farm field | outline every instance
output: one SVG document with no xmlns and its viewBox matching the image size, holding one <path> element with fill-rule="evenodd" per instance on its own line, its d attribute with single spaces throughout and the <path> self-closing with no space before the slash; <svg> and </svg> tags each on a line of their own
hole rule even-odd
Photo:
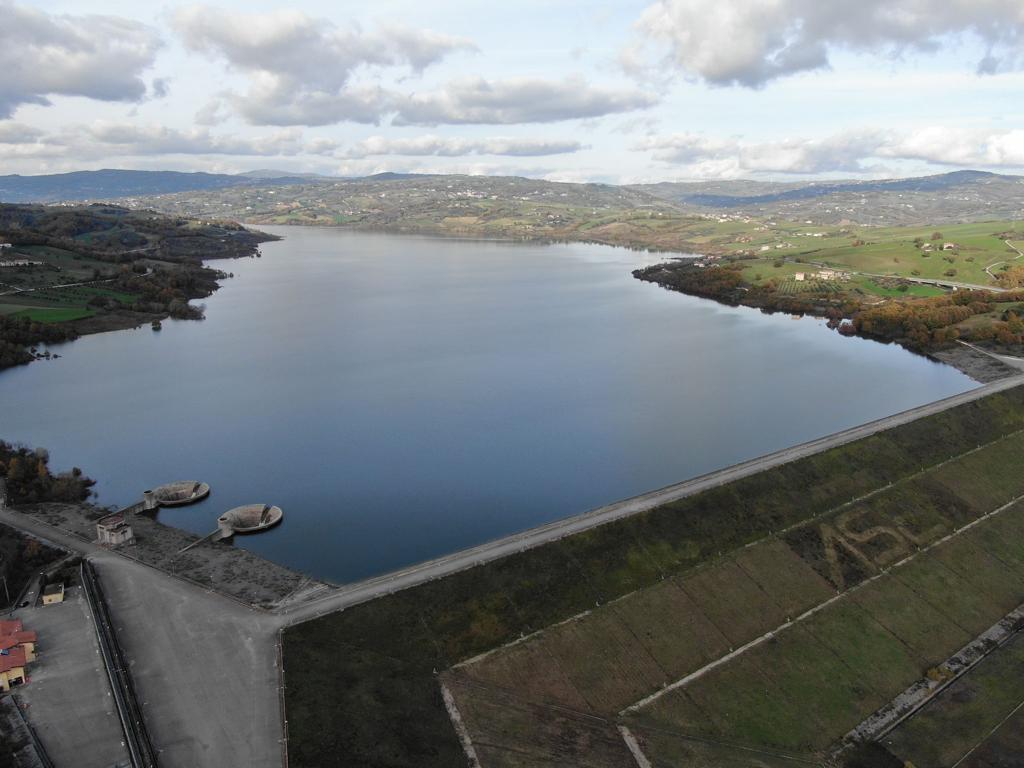
<svg viewBox="0 0 1024 768">
<path fill-rule="evenodd" d="M 24 317 L 38 323 L 63 323 L 94 316 L 97 312 L 89 304 L 103 299 L 107 305 L 128 307 L 136 302 L 137 296 L 103 287 L 103 283 L 117 273 L 118 268 L 114 265 L 61 249 L 47 246 L 19 246 L 10 256 L 43 263 L 25 267 L 5 268 L 0 272 L 0 314 L 17 317 Z M 83 282 L 92 284 L 56 287 Z"/>
<path fill-rule="evenodd" d="M 590 531 L 291 628 L 284 635 L 291 764 L 339 766 L 338 755 L 367 764 L 422 766 L 458 764 L 464 758 L 440 696 L 440 682 L 448 686 L 485 765 L 630 765 L 615 737 L 624 710 L 770 631 L 776 635 L 624 716 L 655 765 L 673 765 L 674 755 L 691 754 L 710 765 L 801 765 L 987 627 L 1024 599 L 1024 553 L 1007 554 L 1011 532 L 1024 529 L 1024 507 L 1018 504 L 923 555 L 917 551 L 1024 493 L 1018 457 L 1024 444 L 1024 393 L 1015 389 Z M 843 596 L 785 630 L 786 623 L 839 594 Z M 916 556 L 894 571 L 884 571 L 910 555 Z M 728 760 L 711 755 L 725 744 Z M 547 734 L 524 743 L 523 733 Z"/>
<path fill-rule="evenodd" d="M 797 272 L 814 273 L 822 266 L 861 273 L 897 277 L 916 277 L 988 285 L 994 282 L 984 267 L 995 264 L 993 272 L 997 274 L 1004 262 L 1012 266 L 1020 266 L 1020 255 L 1005 243 L 1006 238 L 1023 251 L 1024 231 L 1024 224 L 1012 221 L 992 221 L 979 223 L 950 225 L 939 228 L 915 227 L 875 228 L 849 227 L 840 231 L 801 226 L 787 222 L 777 222 L 776 226 L 747 232 L 745 242 L 728 244 L 728 250 L 735 255 L 753 252 L 755 260 L 743 260 L 744 276 L 757 284 L 772 279 L 787 279 Z M 957 247 L 949 252 L 941 250 L 947 242 Z M 918 239 L 928 248 L 923 250 L 914 243 Z M 779 259 L 785 262 L 778 267 L 773 266 Z M 954 275 L 945 274 L 950 270 L 956 270 Z"/>
</svg>

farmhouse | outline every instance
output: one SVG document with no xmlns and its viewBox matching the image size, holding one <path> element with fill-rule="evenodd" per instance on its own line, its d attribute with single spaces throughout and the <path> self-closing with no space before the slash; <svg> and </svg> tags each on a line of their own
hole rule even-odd
<svg viewBox="0 0 1024 768">
<path fill-rule="evenodd" d="M 802 272 L 797 272 L 799 273 L 795 273 L 794 278 L 795 280 L 800 282 L 805 281 L 806 275 Z"/>
<path fill-rule="evenodd" d="M 949 242 L 943 244 L 943 251 L 951 251 L 957 249 L 957 244 Z"/>
</svg>

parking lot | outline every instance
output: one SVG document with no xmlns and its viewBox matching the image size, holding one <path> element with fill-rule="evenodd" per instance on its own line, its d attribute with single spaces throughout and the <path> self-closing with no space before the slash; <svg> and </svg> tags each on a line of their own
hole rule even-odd
<svg viewBox="0 0 1024 768">
<path fill-rule="evenodd" d="M 54 605 L 22 608 L 15 612 L 15 616 L 22 619 L 26 628 L 38 632 L 37 659 L 28 666 L 29 683 L 17 690 L 27 715 L 50 757 L 57 767 L 106 768 L 127 761 L 128 756 L 122 744 L 121 726 L 113 704 L 109 684 L 98 649 L 93 623 L 80 587 L 72 587 L 65 593 L 65 601 Z"/>
</svg>

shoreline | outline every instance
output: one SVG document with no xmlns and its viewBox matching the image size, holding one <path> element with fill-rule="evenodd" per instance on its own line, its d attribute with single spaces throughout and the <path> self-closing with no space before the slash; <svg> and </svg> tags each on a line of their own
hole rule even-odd
<svg viewBox="0 0 1024 768">
<path fill-rule="evenodd" d="M 174 318 L 170 311 L 150 312 L 121 308 L 58 324 L 71 331 L 72 337 L 61 341 L 50 343 L 42 342 L 25 348 L 34 357 L 23 365 L 57 357 L 53 351 L 82 337 L 117 331 L 140 329 L 147 325 Z M 206 299 L 224 287 L 224 282 L 233 276 L 208 264 L 212 262 L 258 257 L 261 243 L 281 240 L 278 236 L 256 230 L 250 230 L 260 239 L 253 245 L 251 253 L 202 257 L 199 265 L 183 265 L 187 269 L 213 272 L 209 291 L 198 290 L 188 297 L 188 306 L 194 309 L 192 302 Z M 200 310 L 198 315 L 175 319 L 200 321 L 205 319 Z M 8 368 L 15 368 L 19 365 L 0 367 L 0 375 Z"/>
<path fill-rule="evenodd" d="M 179 558 L 181 545 L 202 542 L 202 537 L 142 513 L 133 514 L 133 523 L 140 526 L 142 546 L 107 548 L 96 545 L 91 536 L 96 520 L 110 511 L 90 504 L 47 502 L 14 506 L 0 504 L 0 521 L 33 534 L 32 525 L 18 525 L 19 520 L 29 521 L 91 548 L 101 548 L 251 608 L 277 615 L 285 628 L 449 576 L 622 520 L 742 479 L 1004 392 L 1024 386 L 1024 372 L 1015 371 L 1014 376 L 993 381 L 963 392 L 712 471 L 560 519 L 367 578 L 341 584 L 304 572 L 241 548 L 206 541 Z M 268 568 L 255 582 L 235 571 L 235 566 Z M 215 582 L 217 572 L 227 572 L 239 582 Z"/>
</svg>

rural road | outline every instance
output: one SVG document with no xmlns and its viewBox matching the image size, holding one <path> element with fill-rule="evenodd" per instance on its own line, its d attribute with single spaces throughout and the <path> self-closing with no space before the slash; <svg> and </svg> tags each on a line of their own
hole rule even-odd
<svg viewBox="0 0 1024 768">
<path fill-rule="evenodd" d="M 1012 259 L 999 261 L 993 263 L 985 267 L 985 272 L 994 279 L 997 277 L 991 271 L 993 267 L 1019 259 L 1024 256 L 1024 251 L 1021 250 L 1009 240 L 1005 240 L 1004 243 L 1010 248 L 1017 252 L 1018 255 Z"/>
<path fill-rule="evenodd" d="M 880 431 L 1024 384 L 1024 374 L 981 386 L 975 389 L 831 435 L 794 446 L 683 482 L 442 557 L 377 577 L 340 587 L 324 596 L 280 610 L 283 626 L 288 626 L 365 602 L 379 596 L 401 590 L 620 519 L 700 492 L 876 433 Z"/>
</svg>

